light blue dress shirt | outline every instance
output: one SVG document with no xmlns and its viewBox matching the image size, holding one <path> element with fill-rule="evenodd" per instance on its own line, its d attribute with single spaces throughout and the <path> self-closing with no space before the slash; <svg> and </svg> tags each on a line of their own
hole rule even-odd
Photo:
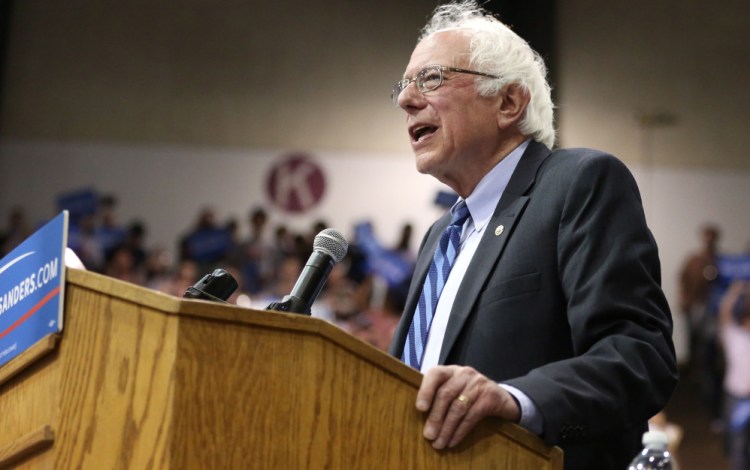
<svg viewBox="0 0 750 470">
<path fill-rule="evenodd" d="M 466 200 L 471 216 L 464 224 L 461 239 L 461 247 L 439 299 L 429 332 L 421 369 L 423 373 L 437 365 L 451 310 L 459 287 L 484 232 L 515 169 L 530 141 L 526 140 L 498 163 L 492 170 L 486 174 Z M 543 427 L 542 419 L 533 402 L 526 394 L 514 387 L 504 384 L 498 384 L 510 392 L 519 403 L 521 410 L 520 425 L 534 433 L 541 434 Z"/>
</svg>

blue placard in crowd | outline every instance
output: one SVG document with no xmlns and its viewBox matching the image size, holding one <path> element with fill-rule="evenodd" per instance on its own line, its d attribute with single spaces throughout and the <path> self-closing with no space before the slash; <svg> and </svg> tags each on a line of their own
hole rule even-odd
<svg viewBox="0 0 750 470">
<path fill-rule="evenodd" d="M 61 331 L 63 326 L 63 305 L 65 266 L 64 257 L 67 239 L 68 211 L 63 211 L 13 250 L 0 261 L 0 366 L 9 361 L 49 334 Z"/>
<path fill-rule="evenodd" d="M 727 285 L 736 280 L 741 280 L 750 281 L 750 255 L 722 255 L 717 257 L 717 262 L 719 281 L 723 284 Z"/>
<path fill-rule="evenodd" d="M 94 214 L 98 211 L 100 197 L 96 190 L 89 188 L 84 188 L 68 192 L 58 195 L 57 200 L 58 211 L 68 211 L 70 220 L 73 224 L 77 224 L 85 216 Z"/>
<path fill-rule="evenodd" d="M 382 246 L 373 233 L 371 223 L 367 222 L 355 225 L 355 229 L 357 244 L 367 257 L 367 261 L 369 272 L 374 272 L 384 279 L 390 287 L 396 287 L 402 284 L 406 279 L 411 277 L 413 270 L 413 264 L 409 261 L 403 258 L 398 252 L 386 248 Z"/>
</svg>

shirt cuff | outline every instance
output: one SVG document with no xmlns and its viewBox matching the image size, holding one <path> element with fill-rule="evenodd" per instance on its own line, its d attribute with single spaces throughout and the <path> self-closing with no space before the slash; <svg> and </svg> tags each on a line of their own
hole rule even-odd
<svg viewBox="0 0 750 470">
<path fill-rule="evenodd" d="M 522 391 L 510 385 L 500 383 L 499 385 L 511 394 L 515 398 L 519 405 L 521 410 L 521 417 L 518 424 L 533 433 L 541 436 L 543 429 L 543 421 L 541 415 L 538 411 L 536 406 L 532 400 Z"/>
</svg>

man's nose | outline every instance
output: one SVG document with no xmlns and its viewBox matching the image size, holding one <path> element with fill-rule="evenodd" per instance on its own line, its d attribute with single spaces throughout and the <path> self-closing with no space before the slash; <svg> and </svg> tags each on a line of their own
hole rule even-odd
<svg viewBox="0 0 750 470">
<path fill-rule="evenodd" d="M 410 108 L 419 108 L 424 106 L 424 95 L 419 90 L 415 81 L 412 81 L 402 90 L 398 97 L 398 106 L 406 110 Z"/>
</svg>

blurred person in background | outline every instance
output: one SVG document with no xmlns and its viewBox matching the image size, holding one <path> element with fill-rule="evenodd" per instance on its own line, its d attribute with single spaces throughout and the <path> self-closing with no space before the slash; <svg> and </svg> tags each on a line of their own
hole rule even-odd
<svg viewBox="0 0 750 470">
<path fill-rule="evenodd" d="M 398 242 L 394 248 L 394 251 L 400 255 L 404 260 L 412 264 L 416 261 L 416 254 L 412 248 L 413 225 L 410 223 L 406 223 L 402 226 Z"/>
<path fill-rule="evenodd" d="M 194 228 L 184 235 L 180 242 L 180 259 L 194 261 L 198 266 L 199 272 L 209 273 L 221 263 L 225 262 L 229 257 L 232 251 L 232 240 L 227 227 L 219 224 L 214 209 L 210 207 L 205 207 L 199 212 Z"/>
<path fill-rule="evenodd" d="M 698 337 L 704 325 L 711 287 L 718 277 L 717 258 L 720 233 L 719 228 L 712 224 L 708 224 L 701 227 L 700 232 L 701 247 L 687 257 L 681 268 L 679 278 L 679 304 L 680 310 L 686 317 L 690 330 L 690 362 L 695 361 L 698 355 L 697 350 Z"/>
<path fill-rule="evenodd" d="M 718 313 L 718 288 L 717 281 L 719 274 L 717 263 L 719 252 L 720 229 L 714 223 L 702 226 L 699 232 L 701 244 L 700 248 L 688 256 L 682 266 L 679 279 L 679 307 L 687 322 L 689 333 L 689 375 L 698 381 L 703 399 L 711 414 L 712 421 L 711 426 L 714 432 L 723 431 L 722 412 L 722 382 L 724 371 L 723 360 L 719 346 L 717 323 Z"/>
<path fill-rule="evenodd" d="M 146 227 L 144 223 L 140 221 L 134 221 L 129 224 L 127 231 L 127 234 L 122 244 L 130 253 L 133 259 L 134 267 L 140 270 L 144 270 L 144 282 L 145 280 L 145 267 L 144 267 L 147 256 L 147 250 L 145 245 Z"/>
<path fill-rule="evenodd" d="M 171 276 L 170 270 L 173 262 L 173 256 L 169 251 L 162 247 L 157 246 L 153 248 L 148 252 L 144 263 L 145 285 L 149 288 L 162 291 L 166 290 L 166 286 Z"/>
<path fill-rule="evenodd" d="M 116 211 L 118 200 L 114 195 L 105 195 L 100 198 L 94 222 L 95 226 L 94 233 L 103 252 L 106 260 L 110 259 L 113 253 L 125 240 L 127 236 L 127 229 L 118 223 Z"/>
<path fill-rule="evenodd" d="M 261 293 L 272 279 L 273 273 L 273 258 L 272 247 L 266 239 L 265 231 L 267 226 L 268 217 L 265 210 L 259 207 L 252 210 L 248 216 L 249 236 L 239 246 L 232 257 L 232 261 L 238 268 L 246 291 L 252 295 Z"/>
<path fill-rule="evenodd" d="M 351 323 L 361 311 L 361 305 L 358 305 L 356 292 L 358 287 L 353 281 L 345 276 L 348 268 L 344 262 L 334 264 L 322 290 L 312 306 L 312 315 L 330 322 L 347 331 L 352 332 Z"/>
<path fill-rule="evenodd" d="M 726 361 L 726 372 L 723 384 L 725 396 L 724 410 L 725 414 L 725 426 L 732 470 L 750 470 L 750 281 L 740 280 L 732 283 L 721 300 L 719 310 L 719 333 Z"/>
<path fill-rule="evenodd" d="M 110 258 L 107 264 L 104 274 L 111 277 L 124 281 L 139 285 L 145 285 L 145 274 L 137 267 L 133 253 L 126 245 L 121 244 L 110 254 Z"/>
<path fill-rule="evenodd" d="M 21 207 L 14 207 L 9 214 L 7 226 L 3 232 L 0 232 L 0 258 L 8 253 L 32 234 L 32 229 L 30 224 L 27 219 L 25 212 Z"/>
<path fill-rule="evenodd" d="M 94 214 L 88 214 L 81 217 L 79 221 L 77 229 L 73 237 L 69 238 L 69 244 L 79 257 L 81 261 L 88 270 L 101 273 L 106 269 L 106 260 L 104 250 L 99 239 L 96 235 L 96 219 Z"/>
<path fill-rule="evenodd" d="M 408 282 L 402 287 L 392 287 L 383 279 L 373 276 L 369 306 L 364 313 L 367 320 L 368 327 L 363 338 L 366 342 L 386 352 L 390 343 L 403 311 L 408 287 Z"/>
<path fill-rule="evenodd" d="M 271 267 L 271 273 L 272 281 L 278 278 L 281 267 L 285 259 L 290 256 L 294 256 L 295 251 L 294 240 L 294 236 L 286 225 L 281 224 L 274 228 L 274 234 L 270 249 Z M 271 285 L 266 285 L 265 290 L 269 289 Z"/>
</svg>

